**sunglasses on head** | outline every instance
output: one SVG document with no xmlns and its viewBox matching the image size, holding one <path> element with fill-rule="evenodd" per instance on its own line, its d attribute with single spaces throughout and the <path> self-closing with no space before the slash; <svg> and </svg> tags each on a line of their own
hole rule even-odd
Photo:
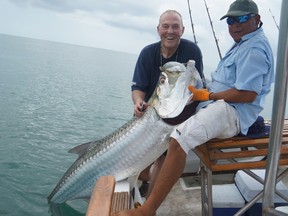
<svg viewBox="0 0 288 216">
<path fill-rule="evenodd" d="M 246 14 L 248 15 L 244 15 L 235 17 L 228 17 L 226 21 L 228 25 L 232 25 L 236 22 L 241 24 L 246 22 L 251 18 L 257 15 L 255 14 Z"/>
</svg>

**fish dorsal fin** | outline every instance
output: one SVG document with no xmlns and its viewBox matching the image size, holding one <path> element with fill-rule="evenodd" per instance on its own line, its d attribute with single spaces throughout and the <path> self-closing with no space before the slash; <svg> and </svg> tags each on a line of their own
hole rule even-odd
<svg viewBox="0 0 288 216">
<path fill-rule="evenodd" d="M 68 153 L 78 154 L 80 156 L 86 152 L 87 152 L 87 151 L 91 145 L 92 143 L 93 142 L 89 142 L 87 143 L 81 144 L 69 150 Z"/>
</svg>

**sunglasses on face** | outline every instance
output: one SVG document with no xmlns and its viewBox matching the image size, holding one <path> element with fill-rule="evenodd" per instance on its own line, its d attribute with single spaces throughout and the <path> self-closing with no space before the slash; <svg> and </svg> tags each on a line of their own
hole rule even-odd
<svg viewBox="0 0 288 216">
<path fill-rule="evenodd" d="M 251 18 L 257 15 L 255 14 L 246 14 L 248 15 L 244 15 L 235 17 L 228 17 L 226 21 L 228 25 L 232 25 L 236 22 L 241 24 L 246 22 Z"/>
</svg>

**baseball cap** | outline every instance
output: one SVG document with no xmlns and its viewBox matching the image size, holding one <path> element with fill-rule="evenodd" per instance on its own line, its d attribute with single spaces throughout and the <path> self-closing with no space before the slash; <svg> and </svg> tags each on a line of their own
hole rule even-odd
<svg viewBox="0 0 288 216">
<path fill-rule="evenodd" d="M 248 14 L 258 14 L 258 9 L 257 5 L 254 1 L 250 0 L 237 0 L 231 4 L 227 13 L 227 14 L 222 17 L 221 17 L 220 21 L 221 20 L 227 17 L 232 16 L 240 16 Z"/>
</svg>

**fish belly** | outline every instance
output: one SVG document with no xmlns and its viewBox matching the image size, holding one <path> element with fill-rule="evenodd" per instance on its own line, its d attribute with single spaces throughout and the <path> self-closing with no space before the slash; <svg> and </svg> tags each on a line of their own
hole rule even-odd
<svg viewBox="0 0 288 216">
<path fill-rule="evenodd" d="M 48 198 L 51 202 L 62 203 L 72 199 L 90 197 L 95 183 L 99 177 L 106 175 L 113 175 L 117 181 L 136 175 L 158 158 L 162 154 L 167 150 L 169 136 L 173 129 L 173 126 L 168 125 L 161 120 L 153 108 L 148 108 L 142 118 L 135 119 L 126 124 L 110 135 L 105 138 L 101 144 L 97 143 L 93 146 L 84 154 L 76 160 L 74 164 L 69 168 L 51 194 Z M 100 145 L 100 148 L 95 145 Z"/>
</svg>

